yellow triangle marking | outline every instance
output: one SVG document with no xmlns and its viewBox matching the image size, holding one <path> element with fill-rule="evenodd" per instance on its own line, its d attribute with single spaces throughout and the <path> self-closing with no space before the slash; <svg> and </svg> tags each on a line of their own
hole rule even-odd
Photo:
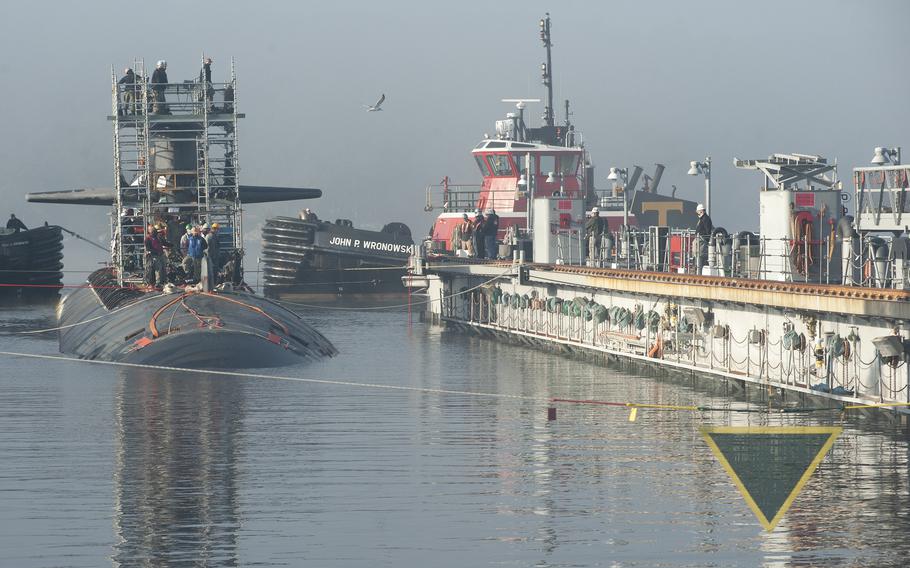
<svg viewBox="0 0 910 568">
<path fill-rule="evenodd" d="M 763 426 L 759 427 L 709 426 L 700 428 L 702 436 L 732 480 L 746 502 L 766 531 L 772 531 L 790 507 L 819 464 L 842 432 L 843 427 L 803 427 L 797 426 L 783 427 Z M 768 520 L 747 489 L 723 453 L 712 438 L 711 434 L 829 434 L 828 438 L 791 491 L 773 518 Z"/>
</svg>

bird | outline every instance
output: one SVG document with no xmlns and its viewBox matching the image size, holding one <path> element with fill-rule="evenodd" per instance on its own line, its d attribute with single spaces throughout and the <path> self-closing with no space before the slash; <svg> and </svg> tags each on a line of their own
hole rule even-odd
<svg viewBox="0 0 910 568">
<path fill-rule="evenodd" d="M 382 111 L 381 105 L 382 105 L 385 99 L 385 94 L 382 94 L 378 101 L 373 105 L 362 105 L 366 108 L 368 112 Z"/>
</svg>

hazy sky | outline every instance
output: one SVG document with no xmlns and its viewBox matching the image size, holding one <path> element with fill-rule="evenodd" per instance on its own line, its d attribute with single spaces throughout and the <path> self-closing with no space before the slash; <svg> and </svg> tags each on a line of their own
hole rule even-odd
<svg viewBox="0 0 910 568">
<path fill-rule="evenodd" d="M 681 196 L 701 200 L 704 179 L 685 176 L 689 161 L 710 154 L 714 161 L 712 203 L 714 223 L 732 229 L 757 227 L 758 173 L 735 170 L 732 157 L 761 158 L 775 152 L 817 153 L 840 162 L 839 173 L 849 187 L 851 167 L 868 164 L 875 146 L 905 145 L 910 156 L 910 42 L 907 38 L 910 2 L 898 0 L 867 2 L 720 1 L 476 2 L 379 2 L 45 2 L 7 2 L 0 17 L 0 125 L 0 199 L 29 224 L 47 219 L 107 243 L 106 208 L 25 204 L 25 192 L 112 184 L 110 66 L 119 71 L 137 55 L 151 68 L 156 59 L 167 59 L 171 82 L 196 77 L 202 51 L 214 57 L 214 80 L 226 78 L 232 55 L 238 67 L 238 104 L 246 116 L 239 131 L 241 179 L 244 183 L 320 187 L 326 194 L 318 201 L 249 206 L 246 243 L 256 255 L 259 225 L 267 215 L 292 213 L 308 204 L 325 218 L 350 217 L 357 225 L 377 228 L 392 219 L 408 223 L 416 235 L 425 235 L 433 216 L 423 212 L 424 187 L 447 176 L 461 183 L 479 183 L 470 150 L 510 108 L 500 98 L 545 97 L 538 70 L 545 55 L 538 39 L 537 20 L 551 11 L 557 108 L 568 97 L 597 171 L 596 186 L 606 187 L 609 166 L 666 164 L 662 190 L 677 184 Z M 67 241 L 67 268 L 84 267 L 104 256 L 78 241 Z M 360 105 L 373 102 L 382 91 L 388 96 L 382 113 L 366 113 Z M 543 106 L 537 104 L 529 113 L 536 125 Z"/>
</svg>

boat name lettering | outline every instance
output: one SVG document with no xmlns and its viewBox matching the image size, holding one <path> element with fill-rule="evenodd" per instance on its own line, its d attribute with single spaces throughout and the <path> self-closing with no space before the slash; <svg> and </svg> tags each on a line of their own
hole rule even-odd
<svg viewBox="0 0 910 568">
<path fill-rule="evenodd" d="M 413 245 L 397 243 L 393 243 L 340 237 L 332 237 L 329 241 L 329 245 L 354 248 L 365 250 L 371 250 L 407 254 L 413 253 Z"/>
</svg>

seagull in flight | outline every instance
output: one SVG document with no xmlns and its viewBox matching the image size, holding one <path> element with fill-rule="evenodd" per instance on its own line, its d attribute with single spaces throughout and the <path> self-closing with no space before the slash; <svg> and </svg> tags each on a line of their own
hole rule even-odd
<svg viewBox="0 0 910 568">
<path fill-rule="evenodd" d="M 382 111 L 381 105 L 382 105 L 385 99 L 385 94 L 382 94 L 378 101 L 372 106 L 368 105 L 363 105 L 367 110 L 369 112 Z"/>
</svg>

